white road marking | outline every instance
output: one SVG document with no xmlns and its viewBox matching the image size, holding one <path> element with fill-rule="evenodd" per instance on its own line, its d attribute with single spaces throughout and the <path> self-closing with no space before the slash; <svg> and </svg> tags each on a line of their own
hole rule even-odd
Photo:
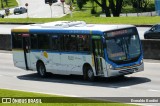
<svg viewBox="0 0 160 106">
<path fill-rule="evenodd" d="M 150 89 L 148 91 L 156 92 L 160 92 L 160 90 Z"/>
<path fill-rule="evenodd" d="M 119 87 L 125 89 L 130 89 L 130 87 Z"/>
<path fill-rule="evenodd" d="M 12 76 L 15 78 L 17 78 L 17 76 Z"/>
</svg>

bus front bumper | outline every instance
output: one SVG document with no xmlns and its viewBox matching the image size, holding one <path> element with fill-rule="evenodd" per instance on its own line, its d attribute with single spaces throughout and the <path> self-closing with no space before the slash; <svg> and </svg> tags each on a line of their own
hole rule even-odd
<svg viewBox="0 0 160 106">
<path fill-rule="evenodd" d="M 109 69 L 108 73 L 108 77 L 116 76 L 125 75 L 126 75 L 138 72 L 143 71 L 144 71 L 144 65 L 142 62 L 142 64 L 135 66 L 132 67 L 131 65 L 129 68 L 125 68 L 113 69 Z"/>
</svg>

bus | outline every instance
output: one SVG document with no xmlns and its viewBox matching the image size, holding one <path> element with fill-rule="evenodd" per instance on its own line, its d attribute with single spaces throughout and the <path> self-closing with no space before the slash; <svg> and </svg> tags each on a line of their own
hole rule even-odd
<svg viewBox="0 0 160 106">
<path fill-rule="evenodd" d="M 26 70 L 30 70 L 37 71 L 41 77 L 46 77 L 48 73 L 58 74 L 65 75 L 82 75 L 85 79 L 93 81 L 96 76 L 103 77 L 107 77 L 122 76 L 133 73 L 142 71 L 144 70 L 143 57 L 142 47 L 138 32 L 135 26 L 131 25 L 117 25 L 95 24 L 87 24 L 83 21 L 55 21 L 57 22 L 52 22 L 40 24 L 36 24 L 26 25 L 11 29 L 12 41 L 13 60 L 15 66 Z"/>
</svg>

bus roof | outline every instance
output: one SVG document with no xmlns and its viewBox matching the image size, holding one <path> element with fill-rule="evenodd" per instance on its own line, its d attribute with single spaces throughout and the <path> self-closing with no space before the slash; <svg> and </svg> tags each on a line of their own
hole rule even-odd
<svg viewBox="0 0 160 106">
<path fill-rule="evenodd" d="M 83 21 L 55 21 L 57 22 L 52 22 L 41 24 L 36 24 L 26 25 L 14 28 L 13 30 L 12 28 L 12 32 L 27 32 L 25 31 L 29 32 L 29 30 L 42 30 L 40 29 L 47 30 L 81 30 L 96 31 L 100 31 L 102 32 L 109 31 L 117 29 L 121 29 L 130 27 L 134 27 L 134 25 L 119 25 L 103 24 L 87 24 Z"/>
</svg>

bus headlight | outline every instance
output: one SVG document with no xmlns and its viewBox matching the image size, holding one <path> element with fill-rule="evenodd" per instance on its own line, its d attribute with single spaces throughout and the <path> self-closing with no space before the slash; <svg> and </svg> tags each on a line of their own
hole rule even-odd
<svg viewBox="0 0 160 106">
<path fill-rule="evenodd" d="M 109 64 L 108 67 L 109 65 L 109 69 L 113 69 L 113 66 Z"/>
<path fill-rule="evenodd" d="M 140 63 L 141 65 L 143 62 L 143 58 Z"/>
</svg>

